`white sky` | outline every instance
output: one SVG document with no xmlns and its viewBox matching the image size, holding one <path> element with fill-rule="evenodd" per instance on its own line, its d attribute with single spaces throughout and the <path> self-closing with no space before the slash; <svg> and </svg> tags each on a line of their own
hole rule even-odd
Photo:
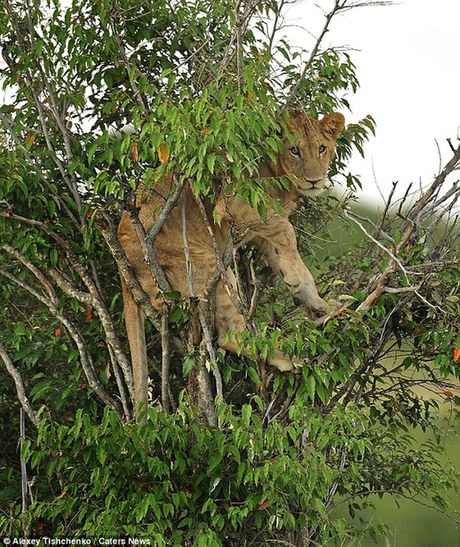
<svg viewBox="0 0 460 547">
<path fill-rule="evenodd" d="M 353 172 L 359 173 L 366 188 L 363 197 L 374 200 L 379 197 L 378 185 L 383 194 L 388 195 L 392 181 L 400 181 L 400 194 L 410 182 L 428 184 L 439 170 L 439 155 L 435 140 L 440 144 L 443 162 L 450 158 L 446 138 L 450 137 L 455 144 L 460 128 L 460 0 L 401 0 L 388 7 L 374 7 L 356 8 L 335 17 L 323 45 L 346 46 L 358 51 L 351 52 L 361 86 L 359 92 L 351 98 L 352 114 L 344 112 L 349 122 L 354 122 L 370 113 L 377 121 L 377 134 L 365 147 L 366 157 L 361 161 L 357 152 L 350 166 Z M 312 33 L 319 34 L 324 23 L 319 6 L 327 12 L 333 4 L 333 0 L 305 0 L 288 15 L 299 21 Z M 298 36 L 307 44 L 313 39 L 300 31 Z"/>
</svg>

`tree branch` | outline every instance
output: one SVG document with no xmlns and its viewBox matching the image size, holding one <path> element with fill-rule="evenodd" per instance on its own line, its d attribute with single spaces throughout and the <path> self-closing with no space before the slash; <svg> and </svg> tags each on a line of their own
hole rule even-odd
<svg viewBox="0 0 460 547">
<path fill-rule="evenodd" d="M 34 411 L 31 406 L 26 394 L 22 378 L 20 373 L 14 365 L 1 341 L 0 342 L 0 356 L 2 359 L 9 374 L 10 374 L 14 381 L 19 402 L 32 423 L 36 427 L 38 427 L 38 420 Z"/>
<path fill-rule="evenodd" d="M 210 361 L 210 368 L 214 376 L 216 385 L 216 393 L 220 400 L 223 400 L 222 380 L 218 366 L 216 356 L 212 342 L 211 330 L 204 313 L 200 302 L 199 302 L 197 311 L 206 347 Z M 196 297 L 193 275 L 192 264 L 187 228 L 186 205 L 185 199 L 182 203 L 181 216 L 182 214 L 182 233 L 184 245 L 184 249 L 189 286 L 192 298 Z"/>
<path fill-rule="evenodd" d="M 162 355 L 161 378 L 161 398 L 163 409 L 169 414 L 171 413 L 170 400 L 170 394 L 169 371 L 170 363 L 169 340 L 168 311 L 168 307 L 164 304 L 161 317 L 161 337 Z"/>
</svg>

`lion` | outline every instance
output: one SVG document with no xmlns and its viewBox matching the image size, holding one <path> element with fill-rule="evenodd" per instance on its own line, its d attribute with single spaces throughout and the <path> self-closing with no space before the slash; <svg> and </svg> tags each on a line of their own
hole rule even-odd
<svg viewBox="0 0 460 547">
<path fill-rule="evenodd" d="M 288 177 L 290 189 L 271 189 L 266 191 L 281 205 L 282 215 L 269 205 L 264 218 L 239 195 L 221 195 L 214 204 L 206 203 L 207 222 L 190 188 L 187 184 L 154 242 L 154 250 L 172 289 L 181 293 L 182 297 L 195 297 L 204 299 L 219 266 L 215 247 L 223 254 L 231 229 L 242 235 L 235 245 L 250 244 L 258 249 L 267 265 L 281 278 L 292 295 L 305 309 L 311 320 L 327 316 L 332 308 L 319 296 L 313 277 L 298 252 L 295 231 L 288 218 L 295 210 L 298 198 L 316 196 L 324 187 L 330 165 L 335 153 L 335 143 L 344 127 L 344 116 L 339 113 L 328 114 L 319 120 L 295 110 L 288 115 L 283 148 L 274 162 L 267 158 L 260 162 L 257 177 L 264 178 Z M 126 329 L 131 353 L 134 382 L 134 401 L 136 409 L 141 402 L 147 403 L 148 370 L 144 324 L 144 314 L 121 276 Z M 238 334 L 246 330 L 245 320 L 232 299 L 228 285 L 235 287 L 235 278 L 231 269 L 226 269 L 226 285 L 220 278 L 215 289 L 215 325 L 218 346 L 233 353 L 238 351 Z M 159 292 L 159 288 L 144 257 L 144 253 L 129 213 L 124 210 L 118 229 L 118 237 L 134 274 L 149 297 L 153 307 L 160 311 L 165 303 Z M 151 190 L 143 192 L 138 198 L 138 217 L 146 230 L 153 225 L 173 186 L 173 177 L 169 176 Z M 269 364 L 281 371 L 291 371 L 294 367 L 293 361 L 279 351 L 267 359 Z M 188 246 L 184 240 L 184 209 Z M 187 271 L 186 258 L 190 258 L 191 268 Z M 189 279 L 193 280 L 193 295 Z"/>
</svg>

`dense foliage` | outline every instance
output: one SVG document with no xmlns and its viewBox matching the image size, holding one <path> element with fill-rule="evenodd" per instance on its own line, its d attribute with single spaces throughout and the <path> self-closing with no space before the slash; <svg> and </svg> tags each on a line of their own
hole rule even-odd
<svg viewBox="0 0 460 547">
<path fill-rule="evenodd" d="M 459 231 L 454 207 L 460 193 L 449 177 L 460 163 L 460 148 L 452 145 L 452 157 L 425 192 L 396 203 L 390 195 L 381 218 L 371 220 L 350 210 L 359 178 L 345 168 L 352 151 L 361 152 L 374 124 L 371 117 L 346 126 L 330 175 L 349 189 L 341 199 L 332 194 L 302 204 L 296 216 L 299 244 L 304 258 L 317 267 L 321 292 L 349 305 L 320 327 L 309 321 L 250 248 L 234 257 L 244 303 L 260 302 L 245 343 L 259 358 L 255 361 L 187 343 L 192 304 L 168 293 L 171 365 L 168 380 L 171 415 L 161 408 L 161 362 L 165 349 L 158 332 L 161 319 L 153 317 L 149 326 L 152 404 L 137 424 L 132 421 L 130 364 L 124 332 L 113 232 L 122 209 L 132 210 L 140 183 L 154 185 L 167 172 L 179 173 L 181 184 L 188 180 L 199 198 L 213 200 L 217 192 L 229 184 L 263 214 L 268 198 L 265 181 L 248 178 L 262 156 L 273 157 L 280 145 L 278 134 L 284 107 L 301 108 L 314 116 L 348 108 L 348 97 L 359 85 L 349 53 L 321 47 L 320 39 L 310 53 L 296 48 L 285 37 L 281 23 L 285 2 L 156 0 L 43 1 L 5 0 L 0 8 L 1 79 L 5 96 L 0 111 L 0 352 L 0 430 L 3 441 L 0 456 L 0 533 L 15 536 L 146 538 L 154 545 L 334 545 L 367 534 L 375 537 L 384 527 L 346 521 L 333 510 L 343 503 L 353 517 L 365 507 L 370 494 L 426 498 L 446 510 L 445 494 L 457 478 L 442 456 L 444 434 L 437 421 L 439 399 L 447 400 L 455 417 L 455 381 L 459 376 Z M 222 399 L 214 401 L 211 426 L 196 405 L 197 371 L 213 360 L 208 385 L 214 390 L 213 376 L 223 380 Z M 266 369 L 264 359 L 277 348 L 305 362 L 299 374 L 285 375 Z M 328 224 L 343 233 L 356 229 L 362 236 L 339 258 L 331 257 Z M 27 439 L 22 438 L 22 474 L 17 450 L 19 405 L 28 414 Z M 353 7 L 354 2 L 332 1 L 324 31 L 337 13 Z M 412 436 L 417 429 L 434 430 L 433 440 L 421 443 Z M 20 493 L 25 464 L 30 480 Z"/>
</svg>

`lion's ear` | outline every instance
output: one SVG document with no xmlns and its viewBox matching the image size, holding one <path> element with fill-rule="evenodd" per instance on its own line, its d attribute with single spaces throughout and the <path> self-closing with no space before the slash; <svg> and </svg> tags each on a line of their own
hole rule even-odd
<svg viewBox="0 0 460 547">
<path fill-rule="evenodd" d="M 333 113 L 324 116 L 320 121 L 320 126 L 322 131 L 328 135 L 332 136 L 336 140 L 344 129 L 345 121 L 344 116 L 340 113 Z"/>
</svg>

